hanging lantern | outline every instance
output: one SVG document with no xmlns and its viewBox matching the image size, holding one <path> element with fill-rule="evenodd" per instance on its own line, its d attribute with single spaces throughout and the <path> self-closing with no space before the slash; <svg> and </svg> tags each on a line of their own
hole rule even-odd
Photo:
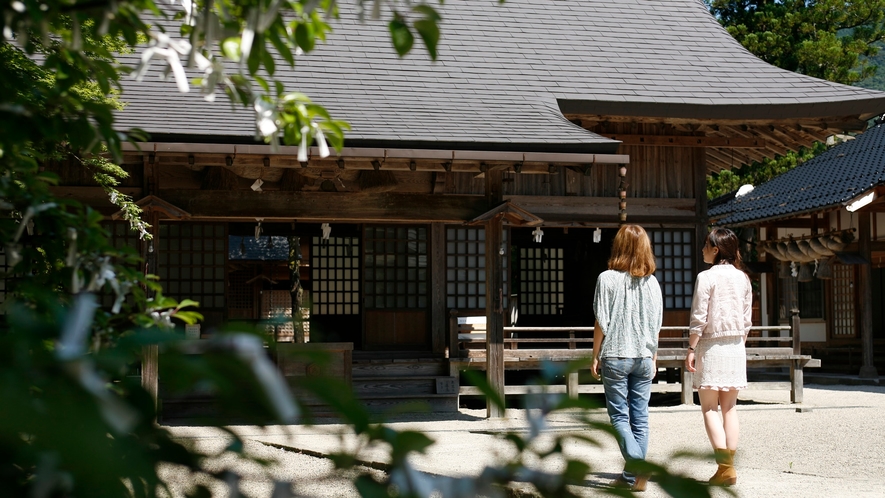
<svg viewBox="0 0 885 498">
<path fill-rule="evenodd" d="M 539 225 L 532 233 L 534 243 L 541 243 L 544 234 L 543 229 L 542 231 Z"/>
<path fill-rule="evenodd" d="M 799 265 L 798 278 L 798 282 L 809 282 L 813 280 L 814 274 L 813 267 L 813 263 L 803 263 Z"/>
</svg>

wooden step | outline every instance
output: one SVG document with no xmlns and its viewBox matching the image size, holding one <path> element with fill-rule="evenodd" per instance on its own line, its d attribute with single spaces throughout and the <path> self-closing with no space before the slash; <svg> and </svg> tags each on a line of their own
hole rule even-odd
<svg viewBox="0 0 885 498">
<path fill-rule="evenodd" d="M 392 360 L 354 360 L 352 364 L 352 377 L 354 380 L 360 377 L 395 377 L 418 376 L 443 376 L 448 375 L 448 364 L 446 360 L 418 360 L 394 359 Z"/>
<path fill-rule="evenodd" d="M 421 397 L 411 397 L 383 396 L 361 399 L 367 409 L 371 413 L 397 412 L 422 412 L 435 413 L 458 412 L 458 394 L 453 395 L 425 395 Z"/>
<path fill-rule="evenodd" d="M 354 393 L 360 397 L 367 397 L 379 395 L 391 395 L 421 397 L 426 395 L 445 394 L 452 394 L 456 392 L 456 381 L 453 377 L 433 376 L 395 377 L 384 376 L 386 377 L 362 377 L 353 379 L 352 385 Z"/>
<path fill-rule="evenodd" d="M 370 351 L 356 350 L 352 352 L 352 357 L 354 361 L 372 360 L 391 360 L 395 359 L 416 360 L 440 360 L 445 359 L 445 354 L 441 353 L 436 353 L 425 351 Z"/>
</svg>

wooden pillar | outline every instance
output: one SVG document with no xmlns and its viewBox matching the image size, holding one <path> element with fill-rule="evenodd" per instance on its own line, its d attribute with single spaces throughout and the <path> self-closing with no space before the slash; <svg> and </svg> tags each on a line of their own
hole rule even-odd
<svg viewBox="0 0 885 498">
<path fill-rule="evenodd" d="M 141 367 L 141 379 L 142 387 L 149 393 L 153 400 L 155 411 L 158 407 L 159 352 L 158 344 L 143 347 Z M 143 243 L 141 253 L 144 263 L 144 274 L 152 273 L 156 274 L 157 270 L 159 243 L 159 213 L 149 211 L 143 213 L 150 225 L 150 231 L 152 239 Z M 159 188 L 159 169 L 156 164 L 155 153 L 151 151 L 145 153 L 143 157 L 143 187 L 144 195 L 156 195 Z M 152 297 L 153 293 L 148 290 L 147 297 Z"/>
<path fill-rule="evenodd" d="M 681 403 L 685 405 L 693 405 L 693 373 L 682 367 L 681 386 Z"/>
<path fill-rule="evenodd" d="M 858 212 L 858 247 L 860 256 L 868 261 L 859 268 L 859 276 L 858 281 L 859 289 L 862 360 L 862 365 L 859 372 L 860 378 L 878 378 L 878 373 L 874 363 L 872 319 L 872 289 L 871 246 L 870 227 L 871 217 L 869 212 Z"/>
<path fill-rule="evenodd" d="M 502 253 L 503 215 L 499 213 L 485 223 L 486 241 L 486 335 L 487 379 L 491 387 L 505 400 L 504 362 L 503 303 L 503 257 Z M 502 203 L 502 171 L 488 168 L 485 172 L 486 180 L 485 184 L 487 201 L 491 207 Z M 487 400 L 487 418 L 500 418 L 504 416 L 504 410 Z"/>
<path fill-rule="evenodd" d="M 153 400 L 155 411 L 158 407 L 159 354 L 159 345 L 144 346 L 143 351 L 141 371 L 141 380 L 143 388 L 150 394 Z M 145 274 L 152 273 L 156 275 L 157 271 L 159 244 L 159 223 L 160 217 L 158 211 L 154 211 L 145 213 L 148 217 L 152 239 L 144 244 L 146 248 L 144 252 L 144 270 Z M 148 297 L 152 297 L 153 293 L 148 293 Z"/>
<path fill-rule="evenodd" d="M 709 221 L 707 214 L 706 181 L 707 172 L 706 161 L 706 150 L 703 148 L 695 148 L 692 156 L 694 168 L 695 180 L 694 184 L 696 203 L 695 225 L 696 233 L 696 242 L 694 246 L 695 275 L 704 267 L 703 257 L 701 253 L 701 248 L 704 242 L 708 232 L 707 228 Z"/>
<path fill-rule="evenodd" d="M 486 223 L 486 333 L 487 337 L 486 344 L 486 364 L 487 379 L 491 387 L 504 398 L 505 385 L 504 378 L 503 285 L 503 257 L 500 253 L 502 243 L 503 215 L 496 215 Z M 504 416 L 504 410 L 487 400 L 487 418 L 500 418 Z"/>
<path fill-rule="evenodd" d="M 804 380 L 802 367 L 798 360 L 793 359 L 790 365 L 791 397 L 792 403 L 803 403 L 803 392 Z M 791 311 L 791 326 L 793 353 L 795 355 L 801 355 L 801 323 L 798 309 L 795 306 Z"/>
<path fill-rule="evenodd" d="M 790 370 L 791 392 L 791 403 L 802 403 L 804 398 L 803 392 L 804 380 L 804 375 L 802 366 L 800 366 L 800 360 L 792 360 Z"/>
<path fill-rule="evenodd" d="M 430 294 L 431 304 L 431 336 L 432 352 L 437 353 L 444 353 L 446 348 L 446 331 L 447 317 L 445 312 L 446 308 L 445 248 L 446 242 L 445 226 L 441 223 L 431 223 L 431 272 L 430 276 L 431 280 Z M 450 358 L 454 356 L 450 353 Z"/>
<path fill-rule="evenodd" d="M 579 377 L 578 372 L 572 372 L 567 375 L 567 380 L 566 389 L 568 397 L 572 399 L 577 399 L 579 394 Z"/>
<path fill-rule="evenodd" d="M 289 248 L 287 258 L 290 280 L 290 293 L 292 314 L 291 318 L 294 330 L 294 335 L 293 342 L 303 344 L 306 340 L 301 312 L 303 301 L 303 289 L 300 280 L 300 272 L 302 257 L 300 236 L 290 234 L 287 238 Z"/>
<path fill-rule="evenodd" d="M 707 201 L 706 194 L 706 177 L 707 173 L 705 148 L 694 148 L 692 155 L 692 159 L 694 175 L 694 192 L 696 201 L 695 222 L 695 243 L 693 247 L 693 262 L 695 275 L 705 267 L 701 250 L 708 233 Z M 681 377 L 681 402 L 685 405 L 693 405 L 693 374 L 683 367 Z"/>
</svg>

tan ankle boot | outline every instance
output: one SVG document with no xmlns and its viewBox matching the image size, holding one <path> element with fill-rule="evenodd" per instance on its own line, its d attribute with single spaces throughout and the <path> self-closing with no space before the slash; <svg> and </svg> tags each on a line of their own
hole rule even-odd
<svg viewBox="0 0 885 498">
<path fill-rule="evenodd" d="M 719 486 L 730 486 L 736 484 L 737 476 L 734 466 L 734 460 L 735 450 L 715 449 L 714 452 L 718 467 L 717 472 L 709 479 L 709 484 Z"/>
</svg>

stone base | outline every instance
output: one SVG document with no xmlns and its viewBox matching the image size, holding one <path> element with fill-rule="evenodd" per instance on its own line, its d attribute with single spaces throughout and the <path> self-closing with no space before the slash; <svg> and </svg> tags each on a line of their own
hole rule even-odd
<svg viewBox="0 0 885 498">
<path fill-rule="evenodd" d="M 879 375 L 875 366 L 861 366 L 858 376 L 865 379 L 878 379 Z"/>
</svg>

